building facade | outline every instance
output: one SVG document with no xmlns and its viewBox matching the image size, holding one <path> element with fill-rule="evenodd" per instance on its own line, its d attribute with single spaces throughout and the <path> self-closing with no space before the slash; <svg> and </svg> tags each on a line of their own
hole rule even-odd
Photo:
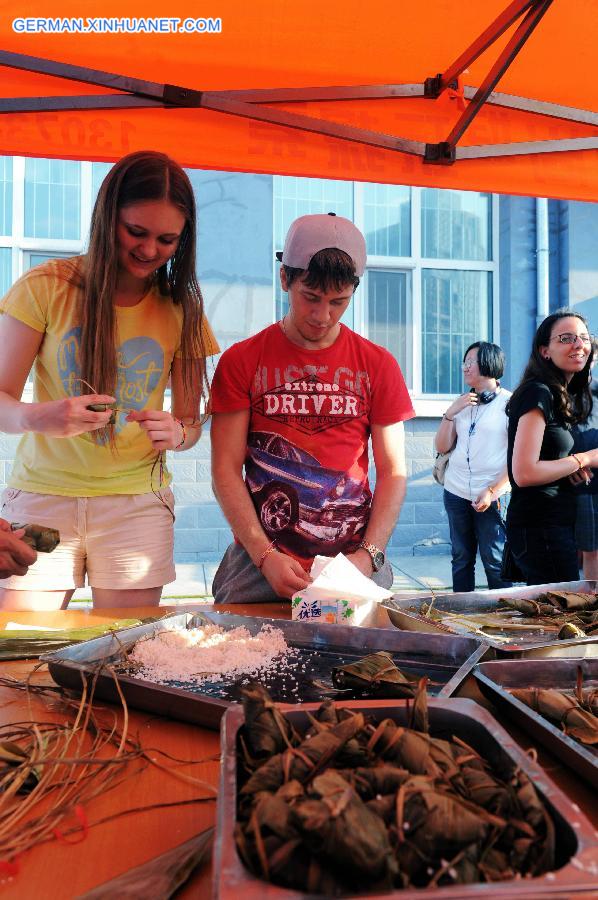
<svg viewBox="0 0 598 900">
<path fill-rule="evenodd" d="M 432 481 L 433 439 L 440 416 L 455 395 L 463 390 L 461 364 L 464 348 L 477 339 L 491 340 L 502 345 L 508 359 L 503 385 L 513 388 L 528 357 L 537 321 L 559 306 L 575 305 L 588 317 L 591 330 L 598 330 L 598 257 L 594 249 L 598 232 L 598 205 L 399 186 L 194 170 L 189 170 L 198 201 L 198 268 L 208 317 L 223 349 L 279 319 L 286 311 L 286 295 L 280 291 L 275 251 L 281 249 L 288 224 L 300 214 L 333 211 L 354 220 L 366 236 L 369 265 L 346 316 L 345 324 L 390 350 L 400 363 L 418 415 L 405 425 L 409 483 L 406 501 L 389 547 L 393 554 L 448 550 L 448 532 L 440 488 Z M 54 256 L 84 251 L 93 200 L 109 164 L 0 157 L 0 290 L 4 290 L 28 268 Z M 176 558 L 178 562 L 216 561 L 232 537 L 211 490 L 208 427 L 196 448 L 170 459 L 177 501 Z M 0 484 L 7 481 L 18 438 L 0 433 Z"/>
</svg>

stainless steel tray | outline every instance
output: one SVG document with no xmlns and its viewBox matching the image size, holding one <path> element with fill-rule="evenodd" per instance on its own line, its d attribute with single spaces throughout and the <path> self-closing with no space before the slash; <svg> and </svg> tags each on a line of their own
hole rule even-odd
<svg viewBox="0 0 598 900">
<path fill-rule="evenodd" d="M 549 809 L 554 820 L 557 863 L 556 871 L 537 878 L 497 883 L 422 889 L 410 889 L 375 895 L 384 899 L 414 900 L 429 895 L 438 900 L 481 897 L 487 900 L 544 898 L 581 896 L 596 897 L 598 870 L 598 837 L 591 824 L 548 777 L 543 769 L 525 753 L 487 711 L 471 700 L 451 699 L 433 699 L 428 702 L 431 732 L 452 732 L 472 745 L 492 764 L 510 759 L 529 776 Z M 221 752 L 222 758 L 213 869 L 214 873 L 213 897 L 219 900 L 288 900 L 296 900 L 313 896 L 269 884 L 253 876 L 243 865 L 237 853 L 233 835 L 237 802 L 237 733 L 243 722 L 243 710 L 238 705 L 227 712 L 221 725 Z M 377 721 L 388 717 L 407 725 L 408 705 L 405 701 L 355 701 L 341 704 L 362 711 Z M 305 730 L 308 722 L 306 712 L 317 709 L 315 703 L 284 710 L 299 730 Z"/>
<path fill-rule="evenodd" d="M 481 663 L 473 672 L 482 692 L 494 705 L 530 734 L 532 738 L 543 745 L 589 783 L 598 789 L 598 748 L 586 746 L 565 734 L 558 726 L 534 711 L 509 692 L 509 688 L 548 688 L 571 691 L 575 688 L 578 667 L 583 670 L 584 686 L 598 688 L 598 659 L 568 660 L 527 660 L 505 660 Z"/>
<path fill-rule="evenodd" d="M 332 667 L 353 661 L 371 652 L 388 650 L 404 673 L 416 676 L 428 675 L 437 684 L 430 686 L 429 693 L 450 696 L 488 649 L 477 641 L 464 637 L 424 636 L 388 629 L 316 624 L 242 616 L 206 611 L 198 615 L 180 614 L 130 628 L 64 648 L 40 657 L 46 663 L 55 682 L 79 691 L 84 677 L 97 676 L 95 691 L 98 697 L 115 702 L 119 700 L 111 667 L 122 662 L 126 649 L 141 638 L 168 629 L 197 626 L 209 622 L 231 629 L 242 625 L 255 635 L 266 622 L 282 630 L 289 645 L 298 649 L 297 666 L 293 672 L 278 672 L 262 680 L 278 702 L 318 701 L 327 696 L 353 699 L 356 693 L 336 692 L 330 680 Z M 199 685 L 159 684 L 128 674 L 119 674 L 119 684 L 130 706 L 216 729 L 224 712 L 230 704 L 239 700 L 240 679 Z"/>
<path fill-rule="evenodd" d="M 598 592 L 598 581 L 581 580 L 506 589 L 427 595 L 421 592 L 405 596 L 395 596 L 381 602 L 391 621 L 397 628 L 412 631 L 472 637 L 482 640 L 495 650 L 498 656 L 533 658 L 554 657 L 563 658 L 598 657 L 598 634 L 586 638 L 569 640 L 558 640 L 555 633 L 548 633 L 540 637 L 537 631 L 521 632 L 508 643 L 494 639 L 491 632 L 482 636 L 465 625 L 438 623 L 418 613 L 422 604 L 434 602 L 435 611 L 463 614 L 491 613 L 497 610 L 499 599 L 506 597 L 534 599 L 546 591 L 556 589 L 594 593 Z"/>
</svg>

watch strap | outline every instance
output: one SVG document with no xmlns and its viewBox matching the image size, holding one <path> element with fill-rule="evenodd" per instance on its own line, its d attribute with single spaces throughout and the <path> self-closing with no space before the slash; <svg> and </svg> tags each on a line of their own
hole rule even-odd
<svg viewBox="0 0 598 900">
<path fill-rule="evenodd" d="M 385 555 L 383 550 L 370 542 L 363 540 L 358 547 L 367 551 L 371 558 L 374 571 L 379 571 L 385 561 Z M 377 563 L 376 557 L 380 558 L 381 555 L 382 561 L 378 566 Z"/>
</svg>

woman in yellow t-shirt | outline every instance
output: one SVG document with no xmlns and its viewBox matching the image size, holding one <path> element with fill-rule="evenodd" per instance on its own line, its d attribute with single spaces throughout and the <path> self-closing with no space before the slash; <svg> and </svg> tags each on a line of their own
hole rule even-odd
<svg viewBox="0 0 598 900">
<path fill-rule="evenodd" d="M 0 301 L 0 346 L 11 350 L 0 355 L 0 431 L 23 435 L 18 446 L 13 470 L 2 498 L 2 516 L 11 522 L 43 524 L 60 531 L 60 546 L 51 554 L 40 553 L 26 575 L 0 579 L 0 609 L 54 609 L 66 606 L 76 588 L 84 585 L 86 575 L 97 607 L 158 604 L 163 585 L 174 580 L 173 549 L 174 500 L 163 463 L 165 450 L 184 451 L 196 444 L 201 432 L 200 406 L 206 410 L 209 391 L 204 358 L 219 351 L 204 314 L 202 297 L 195 273 L 196 212 L 192 185 L 180 166 L 164 154 L 140 150 L 121 159 L 104 178 L 93 212 L 88 253 L 84 256 L 50 261 L 27 272 Z M 22 402 L 23 388 L 33 365 L 34 402 Z M 165 389 L 170 379 L 173 412 L 163 410 Z"/>
</svg>

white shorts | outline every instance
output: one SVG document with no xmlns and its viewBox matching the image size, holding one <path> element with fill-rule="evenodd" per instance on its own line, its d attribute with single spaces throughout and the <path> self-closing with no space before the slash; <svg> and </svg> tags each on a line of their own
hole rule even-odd
<svg viewBox="0 0 598 900">
<path fill-rule="evenodd" d="M 89 497 L 71 497 L 38 494 L 7 487 L 2 496 L 1 516 L 9 522 L 44 525 L 57 529 L 60 534 L 60 545 L 51 553 L 40 552 L 36 562 L 25 575 L 0 579 L 0 587 L 13 590 L 69 590 L 85 586 L 85 575 L 91 587 L 122 590 L 158 587 L 174 581 L 176 577 L 173 556 L 174 527 L 172 515 L 164 504 L 174 511 L 174 497 L 170 488 L 144 494 Z"/>
</svg>

